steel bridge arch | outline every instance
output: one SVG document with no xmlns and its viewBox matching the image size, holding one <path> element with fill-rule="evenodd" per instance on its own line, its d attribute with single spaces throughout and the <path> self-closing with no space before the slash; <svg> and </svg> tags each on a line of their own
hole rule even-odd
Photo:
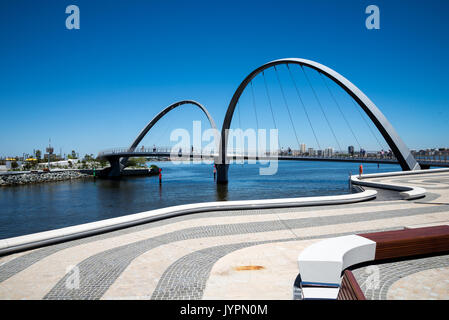
<svg viewBox="0 0 449 320">
<path fill-rule="evenodd" d="M 208 111 L 203 105 L 196 101 L 192 100 L 182 100 L 169 105 L 161 111 L 147 124 L 136 138 L 131 145 L 128 150 L 129 152 L 133 152 L 141 141 L 155 124 L 163 117 L 169 112 L 178 107 L 186 104 L 190 104 L 195 106 L 199 108 L 206 116 L 209 122 L 212 129 L 217 130 L 216 124 L 211 115 Z M 121 160 L 120 163 L 122 168 L 126 166 L 128 159 L 127 157 Z"/>
<path fill-rule="evenodd" d="M 348 93 L 357 103 L 369 117 L 376 126 L 388 144 L 398 161 L 403 171 L 420 169 L 420 166 L 415 159 L 408 148 L 399 136 L 391 124 L 373 102 L 359 89 L 352 83 L 343 76 L 330 68 L 314 61 L 298 58 L 285 58 L 271 61 L 259 67 L 250 73 L 241 83 L 235 92 L 228 106 L 222 126 L 218 160 L 217 164 L 217 182 L 222 183 L 227 183 L 228 160 L 227 157 L 227 144 L 228 132 L 237 103 L 241 95 L 251 80 L 255 78 L 258 74 L 267 69 L 274 66 L 284 64 L 296 64 L 309 67 L 315 70 L 329 78 Z"/>
</svg>

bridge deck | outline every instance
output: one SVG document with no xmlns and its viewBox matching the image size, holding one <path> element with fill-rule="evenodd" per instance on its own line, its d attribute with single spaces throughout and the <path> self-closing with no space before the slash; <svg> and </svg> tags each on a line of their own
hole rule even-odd
<svg viewBox="0 0 449 320">
<path fill-rule="evenodd" d="M 229 154 L 227 158 L 235 160 L 239 159 L 250 160 L 277 160 L 306 161 L 344 162 L 363 163 L 399 164 L 397 160 L 393 158 L 355 157 L 350 157 L 336 156 L 332 157 L 314 156 L 299 156 L 289 155 L 267 156 L 258 156 L 234 154 Z M 142 152 L 137 151 L 131 152 L 121 151 L 119 152 L 107 152 L 101 153 L 97 156 L 104 159 L 132 157 L 156 157 L 169 158 L 173 155 L 169 151 L 157 152 L 146 151 Z M 426 166 L 445 167 L 449 167 L 449 160 L 445 159 L 418 159 L 418 164 Z M 218 157 L 218 154 L 201 154 L 197 153 L 189 154 L 176 153 L 172 156 L 182 159 L 195 158 L 212 160 Z"/>
</svg>

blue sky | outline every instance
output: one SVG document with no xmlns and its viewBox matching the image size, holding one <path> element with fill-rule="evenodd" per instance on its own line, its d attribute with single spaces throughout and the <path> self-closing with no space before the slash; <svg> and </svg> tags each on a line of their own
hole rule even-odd
<svg viewBox="0 0 449 320">
<path fill-rule="evenodd" d="M 94 153 L 106 148 L 128 146 L 141 129 L 162 108 L 180 99 L 195 99 L 207 107 L 220 127 L 233 92 L 248 73 L 265 62 L 283 57 L 298 57 L 314 60 L 332 68 L 346 77 L 363 91 L 383 112 L 410 148 L 449 147 L 449 60 L 449 1 L 390 1 L 313 1 L 289 0 L 267 1 L 181 1 L 98 1 L 41 1 L 5 0 L 0 2 L 0 105 L 2 125 L 0 156 L 20 155 L 44 148 L 50 137 L 57 152 L 67 153 L 74 149 L 81 154 Z M 171 112 L 142 143 L 168 145 L 168 131 L 180 127 L 192 128 L 191 120 L 205 120 L 201 113 L 191 106 Z M 281 145 L 294 147 L 297 143 L 272 71 L 266 74 L 271 89 L 281 134 Z M 365 149 L 379 149 L 378 145 L 345 95 L 330 84 Z M 342 145 L 356 144 L 338 115 L 317 74 L 307 69 L 324 105 L 335 118 L 332 123 Z M 307 107 L 316 112 L 315 130 L 319 132 L 321 148 L 337 145 L 319 114 L 317 105 L 301 76 L 301 70 L 296 70 L 295 76 L 304 93 Z M 271 126 L 262 78 L 253 80 L 260 126 Z M 300 142 L 316 148 L 306 119 L 298 112 L 294 119 Z M 366 30 L 365 25 L 365 7 L 375 3 L 380 9 L 381 30 Z M 71 4 L 79 5 L 81 24 L 80 30 L 66 30 L 65 25 L 65 7 Z M 247 89 L 241 100 L 242 127 L 255 127 L 252 102 Z M 279 68 L 291 110 L 300 107 L 285 70 Z"/>
</svg>

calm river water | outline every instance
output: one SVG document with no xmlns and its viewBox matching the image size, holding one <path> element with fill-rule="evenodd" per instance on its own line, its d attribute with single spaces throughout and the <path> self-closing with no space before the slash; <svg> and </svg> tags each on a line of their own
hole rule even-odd
<svg viewBox="0 0 449 320">
<path fill-rule="evenodd" d="M 330 195 L 349 193 L 348 182 L 348 173 L 358 174 L 358 163 L 313 162 L 301 161 L 280 161 L 277 174 L 272 176 L 259 176 L 259 165 L 249 164 L 235 164 L 230 166 L 229 175 L 229 182 L 227 186 L 217 186 L 213 179 L 213 166 L 204 164 L 184 164 L 176 165 L 169 162 L 154 162 L 163 169 L 163 182 L 160 187 L 157 177 L 131 177 L 118 180 L 79 180 L 0 188 L 0 239 L 106 219 L 168 206 L 199 202 L 250 199 L 262 199 L 307 196 Z M 376 164 L 364 164 L 364 173 L 399 171 L 399 165 L 380 165 L 379 169 Z"/>
</svg>

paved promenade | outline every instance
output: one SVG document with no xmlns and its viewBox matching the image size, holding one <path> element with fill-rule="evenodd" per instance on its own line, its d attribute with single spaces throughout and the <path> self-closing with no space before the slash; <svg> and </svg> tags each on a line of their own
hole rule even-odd
<svg viewBox="0 0 449 320">
<path fill-rule="evenodd" d="M 342 235 L 366 232 L 400 229 L 406 226 L 449 224 L 449 173 L 439 173 L 423 174 L 371 179 L 377 181 L 414 185 L 425 188 L 428 192 L 425 198 L 410 201 L 402 200 L 394 193 L 381 193 L 377 200 L 352 204 L 295 208 L 206 212 L 171 218 L 94 236 L 0 257 L 0 299 L 291 299 L 293 283 L 298 273 L 297 260 L 298 254 L 307 246 L 321 239 Z M 449 257 L 441 256 L 423 263 L 416 263 L 407 269 L 406 277 L 388 277 L 389 281 L 381 283 L 383 292 L 374 294 L 375 299 L 428 298 L 449 299 L 448 280 Z M 427 289 L 413 293 L 409 285 L 419 279 Z M 387 269 L 400 270 L 400 266 L 389 265 Z"/>
</svg>

